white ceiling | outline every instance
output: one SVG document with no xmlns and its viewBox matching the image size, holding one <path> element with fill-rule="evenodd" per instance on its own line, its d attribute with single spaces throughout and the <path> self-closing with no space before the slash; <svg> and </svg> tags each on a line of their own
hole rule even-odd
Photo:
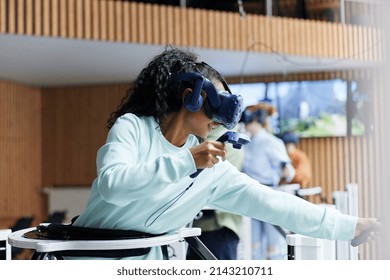
<svg viewBox="0 0 390 280">
<path fill-rule="evenodd" d="M 31 86 L 44 87 L 129 83 L 152 58 L 164 50 L 165 46 L 80 40 L 30 36 L 10 35 L 1 34 L 0 39 L 0 80 L 11 81 Z M 324 71 L 338 69 L 347 69 L 373 66 L 365 63 L 343 60 L 317 58 L 285 56 L 273 53 L 265 54 L 250 52 L 203 49 L 196 48 L 189 49 L 199 54 L 200 58 L 220 71 L 225 77 L 247 75 L 254 75 L 270 73 L 283 73 L 317 71 Z"/>
</svg>

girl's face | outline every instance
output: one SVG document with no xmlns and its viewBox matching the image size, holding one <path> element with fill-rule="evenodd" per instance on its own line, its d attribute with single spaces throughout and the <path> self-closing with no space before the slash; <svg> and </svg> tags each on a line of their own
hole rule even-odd
<svg viewBox="0 0 390 280">
<path fill-rule="evenodd" d="M 218 123 L 208 118 L 205 112 L 204 107 L 203 105 L 202 107 L 198 112 L 194 112 L 189 114 L 188 123 L 189 127 L 190 127 L 192 132 L 191 133 L 200 137 L 205 138 L 207 137 L 210 132 L 214 129 L 221 125 L 221 124 Z M 224 90 L 222 83 L 218 82 L 214 82 L 214 85 L 218 91 Z M 204 98 L 204 101 L 207 97 L 206 94 L 202 94 Z"/>
<path fill-rule="evenodd" d="M 192 129 L 191 133 L 198 136 L 203 138 L 207 138 L 208 134 L 212 132 L 213 129 L 217 128 L 220 124 L 209 119 L 206 114 L 202 106 L 202 109 L 197 112 L 192 113 L 189 115 L 190 117 L 188 121 L 189 125 Z"/>
</svg>

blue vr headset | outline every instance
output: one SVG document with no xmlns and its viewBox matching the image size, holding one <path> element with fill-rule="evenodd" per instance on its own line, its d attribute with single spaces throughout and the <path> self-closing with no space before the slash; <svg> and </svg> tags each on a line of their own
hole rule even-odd
<svg viewBox="0 0 390 280">
<path fill-rule="evenodd" d="M 212 120 L 221 124 L 229 130 L 234 128 L 240 120 L 243 109 L 243 99 L 241 95 L 232 94 L 226 82 L 222 81 L 225 91 L 220 91 L 218 92 L 210 80 L 204 77 L 200 73 L 194 72 L 188 73 L 180 73 L 176 75 L 176 79 L 189 83 L 192 89 L 192 93 L 186 96 L 184 102 L 185 107 L 188 111 L 195 112 L 200 110 L 204 103 L 205 114 Z M 201 94 L 203 89 L 207 94 L 206 102 L 205 103 Z"/>
<path fill-rule="evenodd" d="M 245 124 L 248 124 L 254 121 L 255 120 L 259 123 L 263 123 L 266 118 L 268 115 L 266 111 L 264 110 L 257 110 L 253 112 L 246 110 L 245 109 L 239 121 Z"/>
</svg>

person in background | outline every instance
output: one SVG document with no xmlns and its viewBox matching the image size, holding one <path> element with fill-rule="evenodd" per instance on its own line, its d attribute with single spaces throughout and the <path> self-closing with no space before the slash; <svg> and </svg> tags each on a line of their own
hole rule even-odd
<svg viewBox="0 0 390 280">
<path fill-rule="evenodd" d="M 270 120 L 276 112 L 275 107 L 266 103 L 261 102 L 255 105 L 248 106 L 243 113 L 240 121 L 245 124 L 245 129 L 251 136 L 252 142 L 245 146 L 245 157 L 243 171 L 251 177 L 263 184 L 271 187 L 278 186 L 282 180 L 288 183 L 292 180 L 295 175 L 295 172 L 283 141 L 271 133 Z"/>
<path fill-rule="evenodd" d="M 286 145 L 287 152 L 291 161 L 295 171 L 295 175 L 290 183 L 295 183 L 299 184 L 303 188 L 307 188 L 311 184 L 312 176 L 312 172 L 311 163 L 306 153 L 301 150 L 296 146 L 299 142 L 299 137 L 296 133 L 290 132 L 286 132 L 282 134 L 281 133 L 280 137 Z"/>
<path fill-rule="evenodd" d="M 208 210 L 202 210 L 200 213 L 199 218 L 195 218 L 192 226 L 201 228 L 202 232 L 201 236 L 198 237 L 214 255 L 220 260 L 233 260 L 237 259 L 237 250 L 242 228 L 242 216 L 222 211 Z M 227 152 L 227 160 L 240 171 L 243 165 L 244 157 L 243 149 L 234 149 L 231 144 L 226 146 Z M 207 139 L 215 140 L 228 130 L 222 126 L 215 129 L 208 135 Z M 189 247 L 187 259 L 199 259 L 195 252 Z M 237 131 L 237 127 L 232 130 Z"/>
<path fill-rule="evenodd" d="M 289 194 L 272 190 L 240 171 L 227 160 L 227 144 L 212 140 L 206 140 L 200 143 L 198 137 L 205 139 L 215 129 L 221 125 L 230 130 L 236 126 L 241 116 L 243 100 L 241 96 L 233 94 L 221 74 L 207 63 L 200 61 L 195 53 L 177 48 L 169 47 L 149 62 L 130 86 L 118 107 L 111 115 L 107 125 L 109 130 L 105 144 L 98 150 L 96 164 L 97 175 L 92 184 L 90 195 L 86 207 L 73 223 L 74 226 L 105 229 L 130 230 L 153 234 L 161 234 L 177 230 L 189 224 L 200 211 L 206 207 L 249 217 L 278 225 L 291 231 L 313 237 L 337 240 L 352 240 L 366 230 L 372 231 L 374 227 L 382 225 L 374 218 L 356 217 L 342 214 L 332 209 L 326 209 Z M 160 260 L 165 258 L 161 246 L 151 247 L 149 252 L 139 255 L 130 254 L 116 258 L 126 259 Z M 196 176 L 191 176 L 199 170 L 203 170 Z"/>
<path fill-rule="evenodd" d="M 295 177 L 295 172 L 288 155 L 283 141 L 274 135 L 269 130 L 269 119 L 276 113 L 276 109 L 272 105 L 262 102 L 255 105 L 248 106 L 243 113 L 241 120 L 245 125 L 245 129 L 251 136 L 252 142 L 245 146 L 245 156 L 243 172 L 259 182 L 272 188 L 278 186 L 282 181 L 289 183 Z M 287 255 L 285 237 L 280 228 L 268 223 L 254 219 L 252 219 L 252 259 L 286 259 Z"/>
</svg>

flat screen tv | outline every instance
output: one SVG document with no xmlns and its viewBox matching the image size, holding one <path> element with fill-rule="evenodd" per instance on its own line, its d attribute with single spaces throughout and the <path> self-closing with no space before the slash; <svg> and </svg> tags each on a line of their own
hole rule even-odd
<svg viewBox="0 0 390 280">
<path fill-rule="evenodd" d="M 364 125 L 357 118 L 347 118 L 347 109 L 348 87 L 353 88 L 353 84 L 341 79 L 334 79 L 330 80 L 302 81 L 293 81 L 269 83 L 251 83 L 235 84 L 229 85 L 234 93 L 242 94 L 245 106 L 252 105 L 262 101 L 268 102 L 274 105 L 278 112 L 273 123 L 273 129 L 274 133 L 282 133 L 286 131 L 294 131 L 302 137 L 316 137 L 345 136 L 348 132 L 348 126 L 352 135 L 360 135 L 364 133 Z"/>
</svg>

